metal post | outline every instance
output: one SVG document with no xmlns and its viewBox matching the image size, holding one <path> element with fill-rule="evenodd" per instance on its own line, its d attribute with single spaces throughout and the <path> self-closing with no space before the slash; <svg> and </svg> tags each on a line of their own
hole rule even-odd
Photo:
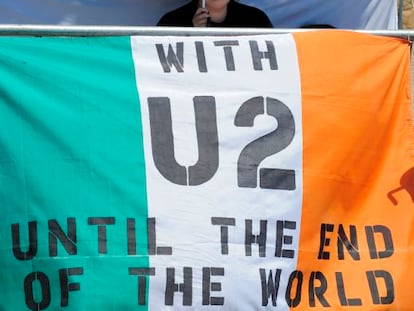
<svg viewBox="0 0 414 311">
<path fill-rule="evenodd" d="M 398 7 L 398 28 L 401 29 L 403 28 L 403 12 L 404 0 L 399 0 Z"/>
</svg>

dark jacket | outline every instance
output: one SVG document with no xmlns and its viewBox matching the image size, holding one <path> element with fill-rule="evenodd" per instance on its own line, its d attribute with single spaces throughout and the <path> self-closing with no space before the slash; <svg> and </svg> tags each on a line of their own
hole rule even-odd
<svg viewBox="0 0 414 311">
<path fill-rule="evenodd" d="M 213 27 L 240 27 L 263 28 L 273 28 L 272 24 L 269 18 L 264 12 L 257 8 L 236 2 L 232 0 L 228 3 L 226 19 L 220 23 L 209 22 L 208 26 Z M 193 0 L 185 5 L 167 13 L 161 18 L 157 24 L 157 26 L 166 26 L 189 27 L 193 27 L 192 20 L 194 15 L 198 7 L 198 0 Z"/>
</svg>

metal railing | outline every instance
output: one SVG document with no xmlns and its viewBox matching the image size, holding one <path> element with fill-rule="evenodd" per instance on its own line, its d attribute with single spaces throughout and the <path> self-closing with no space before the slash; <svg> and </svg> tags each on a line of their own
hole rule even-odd
<svg viewBox="0 0 414 311">
<path fill-rule="evenodd" d="M 217 36 L 271 34 L 275 34 L 297 32 L 313 31 L 316 29 L 304 29 L 300 28 L 288 29 L 275 28 L 271 29 L 255 28 L 203 28 L 181 27 L 172 27 L 122 26 L 84 26 L 78 25 L 74 26 L 56 25 L 24 25 L 4 24 L 0 26 L 0 36 L 117 36 L 140 35 L 156 36 L 157 35 L 194 36 Z M 354 30 L 350 29 L 348 30 L 364 33 L 404 38 L 413 41 L 414 39 L 414 30 Z"/>
</svg>

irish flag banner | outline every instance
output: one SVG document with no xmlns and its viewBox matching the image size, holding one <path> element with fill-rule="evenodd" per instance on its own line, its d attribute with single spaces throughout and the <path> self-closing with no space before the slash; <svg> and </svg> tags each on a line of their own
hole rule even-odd
<svg viewBox="0 0 414 311">
<path fill-rule="evenodd" d="M 407 40 L 341 31 L 329 30 L 293 34 L 242 36 L 35 37 L 0 37 L 0 310 L 244 310 L 411 310 L 414 254 L 414 139 L 411 115 L 410 46 Z"/>
</svg>

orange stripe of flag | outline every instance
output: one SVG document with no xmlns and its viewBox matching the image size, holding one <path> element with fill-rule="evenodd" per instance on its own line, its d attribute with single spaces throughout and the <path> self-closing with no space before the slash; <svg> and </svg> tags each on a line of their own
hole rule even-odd
<svg viewBox="0 0 414 311">
<path fill-rule="evenodd" d="M 407 41 L 395 38 L 370 35 L 344 31 L 329 30 L 293 34 L 297 45 L 301 77 L 303 104 L 303 167 L 304 189 L 298 270 L 303 273 L 302 295 L 301 302 L 294 310 L 330 310 L 350 309 L 346 305 L 354 305 L 351 310 L 413 310 L 412 282 L 414 278 L 414 178 L 414 145 L 411 116 L 410 65 L 410 47 Z M 353 241 L 350 234 L 352 229 L 356 234 Z M 346 243 L 352 248 L 353 252 L 347 250 Z M 343 258 L 339 255 L 343 247 Z"/>
</svg>

